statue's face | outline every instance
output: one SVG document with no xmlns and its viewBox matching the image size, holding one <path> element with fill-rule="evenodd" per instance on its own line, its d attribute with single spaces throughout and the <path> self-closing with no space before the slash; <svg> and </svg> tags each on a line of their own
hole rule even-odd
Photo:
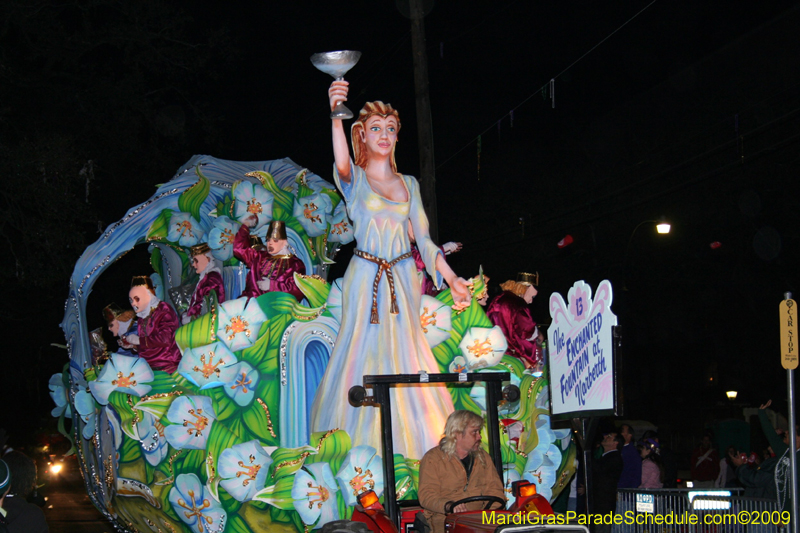
<svg viewBox="0 0 800 533">
<path fill-rule="evenodd" d="M 377 115 L 373 115 L 367 119 L 361 134 L 362 141 L 366 144 L 367 152 L 371 152 L 377 154 L 385 156 L 391 155 L 392 151 L 397 140 L 397 135 L 398 127 L 397 120 L 394 116 L 384 117 Z"/>
<path fill-rule="evenodd" d="M 267 242 L 267 250 L 270 255 L 274 255 L 278 253 L 285 248 L 288 244 L 288 240 L 282 239 L 270 238 Z"/>
<path fill-rule="evenodd" d="M 120 336 L 119 335 L 119 331 L 120 325 L 119 321 L 115 318 L 108 326 L 108 330 L 116 337 Z"/>
<path fill-rule="evenodd" d="M 192 257 L 191 264 L 198 274 L 202 273 L 208 265 L 210 261 L 209 257 L 205 254 L 200 254 Z"/>
<path fill-rule="evenodd" d="M 137 286 L 130 289 L 129 294 L 129 300 L 132 307 L 135 312 L 138 313 L 148 308 L 152 295 L 146 286 Z"/>
<path fill-rule="evenodd" d="M 531 286 L 529 286 L 523 296 L 523 298 L 527 304 L 530 304 L 534 298 L 538 293 L 538 292 L 535 287 Z"/>
</svg>

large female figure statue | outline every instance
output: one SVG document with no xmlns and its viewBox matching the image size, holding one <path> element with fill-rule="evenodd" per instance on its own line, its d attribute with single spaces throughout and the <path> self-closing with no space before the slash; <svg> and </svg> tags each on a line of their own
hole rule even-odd
<svg viewBox="0 0 800 533">
<path fill-rule="evenodd" d="M 342 120 L 333 120 L 334 178 L 346 202 L 348 214 L 353 223 L 357 246 L 344 278 L 342 291 L 343 311 L 338 337 L 313 405 L 311 426 L 313 431 L 340 428 L 350 433 L 354 445 L 368 444 L 380 450 L 379 414 L 377 408 L 349 406 L 347 392 L 351 386 L 362 383 L 362 376 L 377 374 L 416 374 L 420 371 L 438 372 L 437 364 L 424 336 L 419 318 L 420 286 L 411 252 L 408 225 L 412 227 L 421 256 L 437 287 L 445 280 L 451 288 L 456 305 L 463 308 L 471 302 L 466 280 L 456 276 L 445 260 L 442 251 L 431 241 L 417 181 L 414 177 L 397 173 L 394 154 L 400 123 L 398 114 L 391 106 L 378 101 L 367 103 L 352 126 L 351 133 L 355 162 L 351 161 Z M 454 406 L 446 387 L 430 385 L 393 390 L 393 427 L 395 452 L 417 460 L 438 443 L 441 429 Z M 348 83 L 336 80 L 329 89 L 330 108 L 347 99 Z"/>
</svg>

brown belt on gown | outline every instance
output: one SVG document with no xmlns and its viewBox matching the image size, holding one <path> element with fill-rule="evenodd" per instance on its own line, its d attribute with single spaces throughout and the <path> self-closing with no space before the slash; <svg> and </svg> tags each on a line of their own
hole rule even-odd
<svg viewBox="0 0 800 533">
<path fill-rule="evenodd" d="M 370 324 L 379 324 L 379 320 L 377 306 L 377 298 L 379 283 L 385 270 L 390 289 L 391 305 L 390 312 L 397 315 L 399 311 L 397 306 L 392 269 L 399 262 L 405 259 L 412 257 L 412 252 L 410 251 L 401 255 L 390 261 L 376 257 L 366 252 L 357 249 L 352 253 L 356 256 L 374 263 L 379 267 L 374 280 L 373 284 L 372 307 Z"/>
</svg>

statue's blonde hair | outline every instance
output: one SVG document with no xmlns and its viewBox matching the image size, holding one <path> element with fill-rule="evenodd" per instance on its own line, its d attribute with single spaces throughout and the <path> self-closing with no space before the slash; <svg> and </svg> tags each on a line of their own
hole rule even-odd
<svg viewBox="0 0 800 533">
<path fill-rule="evenodd" d="M 381 101 L 376 101 L 372 102 L 367 102 L 361 110 L 358 117 L 351 127 L 351 139 L 354 155 L 354 163 L 363 169 L 366 169 L 367 163 L 366 144 L 361 139 L 360 132 L 364 130 L 366 121 L 373 115 L 377 115 L 387 118 L 392 115 L 397 121 L 397 131 L 399 132 L 401 125 L 398 112 L 389 104 L 385 104 Z M 392 145 L 392 151 L 390 160 L 392 171 L 397 172 L 395 157 L 394 152 L 396 147 Z"/>
</svg>

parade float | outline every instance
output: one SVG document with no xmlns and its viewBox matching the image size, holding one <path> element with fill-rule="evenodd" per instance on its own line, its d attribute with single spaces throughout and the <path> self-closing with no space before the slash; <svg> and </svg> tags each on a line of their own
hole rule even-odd
<svg viewBox="0 0 800 533">
<path fill-rule="evenodd" d="M 147 201 L 132 208 L 83 253 L 73 272 L 63 323 L 70 363 L 49 381 L 60 428 L 72 441 L 91 502 L 120 530 L 210 532 L 312 531 L 331 521 L 350 518 L 359 493 L 372 488 L 380 497 L 384 490 L 379 450 L 341 428 L 311 431 L 311 408 L 340 330 L 343 281 L 325 279 L 337 248 L 353 239 L 353 230 L 339 192 L 329 183 L 287 159 L 261 162 L 234 162 L 196 155 Z M 507 353 L 502 331 L 492 325 L 477 300 L 486 294 L 481 273 L 471 279 L 472 305 L 456 312 L 449 290 L 422 298 L 418 316 L 438 366 L 430 373 L 507 372 L 522 392 L 519 402 L 500 404 L 502 455 L 506 484 L 524 478 L 537 485 L 538 492 L 552 501 L 568 483 L 575 469 L 575 449 L 569 430 L 550 427 L 548 373 L 530 369 Z M 88 331 L 87 316 L 100 316 L 102 308 L 86 308 L 92 287 L 107 268 L 136 246 L 147 247 L 151 262 L 140 267 L 156 297 L 182 316 L 199 277 L 192 267 L 192 247 L 205 242 L 218 265 L 227 299 L 219 302 L 212 292 L 203 299 L 203 312 L 184 321 L 173 334 L 181 357 L 176 372 L 153 369 L 144 358 L 124 354 L 126 350 L 104 347 L 97 333 Z M 292 276 L 303 298 L 275 290 L 253 298 L 241 297 L 249 272 L 233 253 L 234 237 L 248 217 L 259 214 L 250 232 L 265 239 L 271 220 L 282 221 L 292 253 L 303 263 L 305 273 Z M 395 492 L 400 500 L 416 499 L 419 458 L 394 453 Z M 448 384 L 453 407 L 481 413 L 485 409 L 482 383 Z M 347 397 L 319 398 L 327 405 L 347 406 Z M 413 435 L 417 421 L 400 419 L 397 424 Z"/>
</svg>

